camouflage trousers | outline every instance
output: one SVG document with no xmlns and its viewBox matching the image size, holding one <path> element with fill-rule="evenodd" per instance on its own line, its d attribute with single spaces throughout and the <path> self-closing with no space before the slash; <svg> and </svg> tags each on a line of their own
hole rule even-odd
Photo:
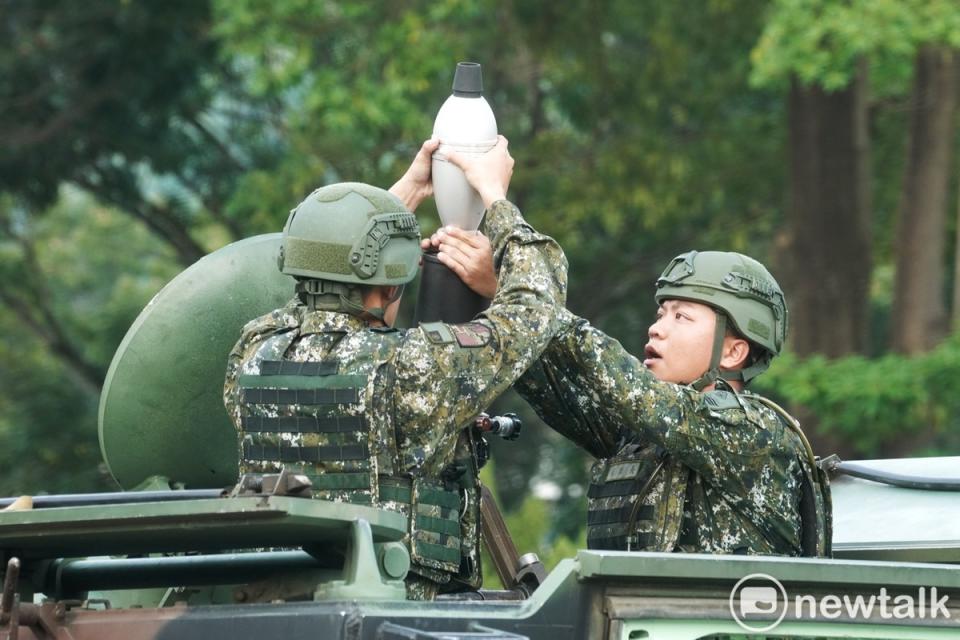
<svg viewBox="0 0 960 640">
<path fill-rule="evenodd" d="M 434 600 L 439 591 L 440 585 L 436 582 L 412 572 L 410 572 L 405 580 L 406 590 L 406 596 L 408 600 Z"/>
</svg>

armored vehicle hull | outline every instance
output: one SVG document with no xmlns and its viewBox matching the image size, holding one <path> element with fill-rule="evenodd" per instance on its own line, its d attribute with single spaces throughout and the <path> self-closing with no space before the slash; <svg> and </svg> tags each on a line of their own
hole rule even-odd
<svg viewBox="0 0 960 640">
<path fill-rule="evenodd" d="M 833 559 L 582 551 L 558 564 L 529 597 L 486 591 L 445 596 L 434 602 L 406 602 L 401 580 L 409 565 L 401 540 L 407 523 L 397 513 L 288 495 L 246 493 L 180 500 L 166 498 L 163 492 L 144 493 L 144 501 L 43 508 L 0 513 L 0 546 L 7 564 L 0 616 L 0 638 L 175 638 L 179 639 L 308 638 L 380 639 L 435 638 L 625 639 L 648 638 L 960 638 L 960 567 L 955 564 L 960 546 L 960 498 L 956 492 L 904 489 L 862 479 L 842 478 L 835 482 L 837 521 Z M 921 460 L 864 462 L 871 469 L 907 473 L 922 465 L 929 477 L 957 467 L 957 457 Z M 912 523 L 901 520 L 889 508 L 913 502 L 924 506 Z"/>
</svg>

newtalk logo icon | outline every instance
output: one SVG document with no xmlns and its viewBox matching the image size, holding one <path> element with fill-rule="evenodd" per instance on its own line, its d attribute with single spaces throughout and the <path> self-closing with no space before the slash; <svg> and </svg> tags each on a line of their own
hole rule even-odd
<svg viewBox="0 0 960 640">
<path fill-rule="evenodd" d="M 915 594 L 888 594 L 886 587 L 881 587 L 875 594 L 837 595 L 823 595 L 816 597 L 806 594 L 789 597 L 783 585 L 775 578 L 767 574 L 757 573 L 746 576 L 737 582 L 730 594 L 729 607 L 734 620 L 745 630 L 751 632 L 766 632 L 778 626 L 784 619 L 800 621 L 807 620 L 833 620 L 844 616 L 851 619 L 867 619 L 875 615 L 884 620 L 929 619 L 951 619 L 951 614 L 948 608 L 949 595 L 940 596 L 936 587 L 919 587 Z"/>
</svg>

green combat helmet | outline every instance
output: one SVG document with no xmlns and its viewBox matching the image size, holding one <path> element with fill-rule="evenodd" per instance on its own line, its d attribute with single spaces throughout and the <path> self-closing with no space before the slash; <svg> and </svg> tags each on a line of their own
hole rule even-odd
<svg viewBox="0 0 960 640">
<path fill-rule="evenodd" d="M 658 304 L 667 299 L 683 299 L 705 304 L 717 310 L 717 322 L 709 370 L 691 384 L 699 390 L 713 383 L 719 378 L 747 383 L 767 369 L 772 358 L 780 353 L 785 341 L 788 321 L 785 297 L 778 283 L 764 266 L 752 258 L 738 253 L 710 251 L 704 252 L 690 251 L 673 259 L 656 282 L 655 298 Z M 752 361 L 743 370 L 720 372 L 719 365 L 727 321 L 731 322 L 735 330 L 752 344 Z"/>
<path fill-rule="evenodd" d="M 359 285 L 380 286 L 404 285 L 415 277 L 421 253 L 419 227 L 415 216 L 407 210 L 399 199 L 385 190 L 361 183 L 339 183 L 320 188 L 312 193 L 291 212 L 284 229 L 278 263 L 281 272 L 298 278 L 297 293 L 311 309 L 344 312 L 359 315 L 365 312 L 382 318 L 383 309 L 364 310 Z"/>
</svg>

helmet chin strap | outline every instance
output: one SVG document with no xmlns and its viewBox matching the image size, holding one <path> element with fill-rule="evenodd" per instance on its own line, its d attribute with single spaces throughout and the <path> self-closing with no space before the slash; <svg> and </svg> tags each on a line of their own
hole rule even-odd
<svg viewBox="0 0 960 640">
<path fill-rule="evenodd" d="M 719 311 L 715 311 L 716 319 L 716 323 L 710 363 L 707 371 L 697 379 L 690 383 L 693 388 L 700 391 L 713 384 L 720 378 L 729 379 L 725 374 L 737 373 L 739 372 L 721 372 L 720 367 L 727 323 L 726 314 Z"/>
<path fill-rule="evenodd" d="M 363 296 L 359 287 L 342 283 L 315 279 L 300 280 L 296 286 L 296 292 L 301 301 L 312 311 L 325 311 L 350 314 L 366 321 L 374 320 L 383 323 L 387 307 L 402 296 L 406 285 L 398 285 L 394 294 L 379 307 L 364 307 Z"/>
<path fill-rule="evenodd" d="M 717 319 L 709 368 L 705 373 L 689 384 L 699 392 L 720 380 L 741 382 L 745 385 L 768 368 L 772 358 L 769 353 L 765 353 L 760 357 L 756 358 L 753 363 L 743 369 L 735 370 L 721 370 L 720 365 L 727 326 L 727 315 L 720 311 L 715 311 Z"/>
<path fill-rule="evenodd" d="M 296 292 L 301 301 L 312 311 L 324 311 L 344 313 L 360 317 L 367 312 L 363 305 L 362 295 L 358 287 L 342 283 L 315 279 L 297 281 Z"/>
<path fill-rule="evenodd" d="M 393 296 L 386 300 L 382 307 L 371 307 L 363 309 L 364 313 L 360 317 L 367 316 L 377 321 L 384 322 L 384 318 L 388 307 L 399 299 L 402 295 L 406 285 L 398 285 Z"/>
</svg>

